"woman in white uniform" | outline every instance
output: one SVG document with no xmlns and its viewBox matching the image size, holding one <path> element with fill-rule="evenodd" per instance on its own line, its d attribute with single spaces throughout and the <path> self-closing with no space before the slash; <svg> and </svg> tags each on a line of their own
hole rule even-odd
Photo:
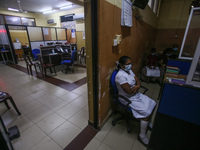
<svg viewBox="0 0 200 150">
<path fill-rule="evenodd" d="M 126 56 L 122 56 L 119 60 L 119 66 L 120 68 L 115 78 L 116 85 L 118 89 L 118 94 L 121 95 L 125 96 L 127 98 L 131 101 L 131 104 L 129 105 L 132 109 L 133 116 L 140 119 L 140 134 L 138 135 L 138 139 L 143 145 L 147 146 L 149 141 L 146 135 L 146 130 L 149 123 L 149 120 L 154 109 L 156 105 L 156 102 L 145 95 L 141 94 L 139 91 L 140 86 L 140 82 L 131 69 L 132 67 L 131 62 L 132 64 L 130 57 Z M 122 99 L 118 99 L 124 104 L 126 104 L 126 102 Z"/>
</svg>

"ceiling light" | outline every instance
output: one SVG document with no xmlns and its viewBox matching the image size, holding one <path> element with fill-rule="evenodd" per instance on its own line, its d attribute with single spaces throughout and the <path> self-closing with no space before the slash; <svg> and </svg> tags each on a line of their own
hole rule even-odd
<svg viewBox="0 0 200 150">
<path fill-rule="evenodd" d="M 45 11 L 42 13 L 45 14 L 52 13 L 53 11 L 53 9 Z"/>
<path fill-rule="evenodd" d="M 8 8 L 8 10 L 15 11 L 20 11 L 18 9 Z"/>
<path fill-rule="evenodd" d="M 67 9 L 72 7 L 72 5 L 67 5 L 60 8 L 62 10 L 63 9 Z"/>
</svg>

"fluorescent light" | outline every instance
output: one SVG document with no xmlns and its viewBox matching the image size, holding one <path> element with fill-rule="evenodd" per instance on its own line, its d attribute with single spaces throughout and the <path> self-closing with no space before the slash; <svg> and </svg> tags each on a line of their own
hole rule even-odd
<svg viewBox="0 0 200 150">
<path fill-rule="evenodd" d="M 62 10 L 63 9 L 67 9 L 72 7 L 72 5 L 67 5 L 60 8 Z"/>
<path fill-rule="evenodd" d="M 53 9 L 45 11 L 42 13 L 45 14 L 52 13 L 53 11 Z"/>
<path fill-rule="evenodd" d="M 18 9 L 8 8 L 8 10 L 15 11 L 20 11 Z"/>
</svg>

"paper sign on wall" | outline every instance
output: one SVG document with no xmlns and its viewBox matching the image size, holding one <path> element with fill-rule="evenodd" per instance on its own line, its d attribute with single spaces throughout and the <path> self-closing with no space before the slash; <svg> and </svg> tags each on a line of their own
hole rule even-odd
<svg viewBox="0 0 200 150">
<path fill-rule="evenodd" d="M 122 2 L 121 17 L 121 26 L 125 26 L 132 27 L 132 2 L 129 0 L 123 0 Z"/>
<path fill-rule="evenodd" d="M 73 29 L 72 28 L 71 33 L 72 38 L 75 38 L 75 30 Z"/>
<path fill-rule="evenodd" d="M 82 32 L 83 38 L 84 40 L 85 38 L 85 31 Z"/>
</svg>

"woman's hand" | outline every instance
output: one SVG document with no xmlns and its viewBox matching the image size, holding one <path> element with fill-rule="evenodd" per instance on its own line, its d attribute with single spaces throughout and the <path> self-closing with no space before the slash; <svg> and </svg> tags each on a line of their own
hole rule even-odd
<svg viewBox="0 0 200 150">
<path fill-rule="evenodd" d="M 135 85 L 131 90 L 132 94 L 134 94 L 138 92 L 139 91 L 140 85 Z"/>
</svg>

